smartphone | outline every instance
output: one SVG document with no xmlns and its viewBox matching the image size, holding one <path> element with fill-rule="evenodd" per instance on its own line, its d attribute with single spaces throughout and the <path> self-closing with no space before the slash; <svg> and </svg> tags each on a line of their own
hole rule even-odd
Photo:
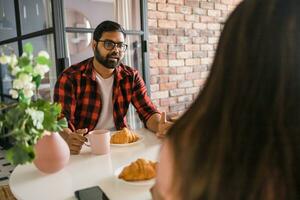
<svg viewBox="0 0 300 200">
<path fill-rule="evenodd" d="M 88 188 L 82 189 L 75 191 L 75 195 L 78 200 L 109 200 L 105 194 L 100 188 L 99 186 L 93 186 Z"/>
</svg>

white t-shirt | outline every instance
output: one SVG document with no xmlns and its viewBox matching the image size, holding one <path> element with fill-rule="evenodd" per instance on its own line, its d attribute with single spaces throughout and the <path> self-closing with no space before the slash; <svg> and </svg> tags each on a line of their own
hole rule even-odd
<svg viewBox="0 0 300 200">
<path fill-rule="evenodd" d="M 99 87 L 97 88 L 100 90 L 102 107 L 99 119 L 94 129 L 106 129 L 111 130 L 115 129 L 115 126 L 113 116 L 112 94 L 113 90 L 113 86 L 114 76 L 112 76 L 106 79 L 103 78 L 100 74 L 96 73 L 96 79 Z"/>
</svg>

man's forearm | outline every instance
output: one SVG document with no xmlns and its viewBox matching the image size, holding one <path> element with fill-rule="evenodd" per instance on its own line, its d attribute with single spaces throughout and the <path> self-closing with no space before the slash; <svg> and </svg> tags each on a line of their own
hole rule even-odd
<svg viewBox="0 0 300 200">
<path fill-rule="evenodd" d="M 153 114 L 147 121 L 146 124 L 147 128 L 153 132 L 156 132 L 154 133 L 158 132 L 158 127 L 161 115 L 158 113 Z"/>
</svg>

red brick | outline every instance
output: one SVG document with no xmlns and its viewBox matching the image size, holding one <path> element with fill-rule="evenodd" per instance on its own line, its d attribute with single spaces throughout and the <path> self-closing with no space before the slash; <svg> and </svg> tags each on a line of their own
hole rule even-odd
<svg viewBox="0 0 300 200">
<path fill-rule="evenodd" d="M 176 73 L 179 74 L 184 74 L 193 72 L 193 67 L 176 67 L 176 71 L 177 69 Z"/>
<path fill-rule="evenodd" d="M 193 51 L 193 57 L 200 58 L 202 58 L 207 57 L 208 53 L 207 51 Z"/>
<path fill-rule="evenodd" d="M 186 21 L 199 22 L 199 16 L 197 15 L 193 15 L 189 14 L 191 15 L 185 15 L 184 18 Z"/>
<path fill-rule="evenodd" d="M 156 35 L 149 35 L 148 39 L 149 43 L 158 43 L 158 36 Z"/>
<path fill-rule="evenodd" d="M 157 10 L 159 11 L 168 12 L 175 12 L 175 5 L 169 4 L 160 4 L 160 2 L 157 6 Z"/>
<path fill-rule="evenodd" d="M 213 61 L 213 59 L 211 58 L 201 58 L 201 64 L 207 65 L 211 65 Z"/>
<path fill-rule="evenodd" d="M 177 4 L 182 5 L 184 4 L 184 0 L 167 0 L 167 3 L 173 4 Z"/>
<path fill-rule="evenodd" d="M 175 81 L 181 81 L 185 80 L 185 76 L 182 74 L 178 75 L 171 75 L 169 76 L 169 80 L 170 82 Z"/>
<path fill-rule="evenodd" d="M 177 87 L 177 83 L 175 82 L 168 82 L 166 83 L 162 83 L 158 86 L 160 86 L 160 90 L 163 90 L 161 91 L 166 90 L 176 89 Z"/>
<path fill-rule="evenodd" d="M 217 44 L 219 39 L 218 37 L 211 37 L 209 38 L 208 39 L 208 43 L 211 44 Z"/>
<path fill-rule="evenodd" d="M 182 44 L 192 43 L 191 42 L 191 38 L 190 37 L 182 36 L 178 36 L 177 39 L 177 43 Z"/>
<path fill-rule="evenodd" d="M 159 52 L 158 55 L 159 59 L 176 59 L 176 53 L 174 52 L 166 52 L 168 53 L 163 52 Z"/>
<path fill-rule="evenodd" d="M 170 70 L 170 68 L 168 67 L 159 67 L 158 71 L 159 69 L 159 74 L 169 74 Z"/>
<path fill-rule="evenodd" d="M 177 104 L 173 106 L 170 106 L 170 112 L 176 112 L 180 111 L 185 110 L 185 104 Z"/>
<path fill-rule="evenodd" d="M 200 63 L 201 63 L 199 58 L 194 58 L 190 59 L 186 59 L 186 62 L 185 62 L 187 66 L 194 65 L 200 65 Z"/>
<path fill-rule="evenodd" d="M 207 9 L 197 8 L 199 7 L 194 7 L 193 10 L 193 14 L 202 15 L 207 15 Z"/>
<path fill-rule="evenodd" d="M 150 60 L 150 66 L 153 67 L 157 67 L 168 66 L 168 60 L 164 59 L 161 59 L 157 60 Z"/>
<path fill-rule="evenodd" d="M 158 75 L 159 73 L 159 69 L 157 68 L 150 68 L 150 74 L 153 75 Z"/>
<path fill-rule="evenodd" d="M 168 52 L 169 52 L 184 51 L 185 47 L 184 49 L 184 45 L 178 44 L 169 44 L 168 47 Z"/>
<path fill-rule="evenodd" d="M 185 47 L 185 51 L 196 51 L 200 50 L 200 46 L 197 44 L 186 44 Z"/>
<path fill-rule="evenodd" d="M 173 105 L 177 103 L 177 98 L 175 97 L 170 97 L 166 99 L 160 99 L 160 105 L 162 106 L 166 106 Z"/>
<path fill-rule="evenodd" d="M 156 10 L 157 9 L 156 4 L 157 3 L 152 3 L 148 2 L 147 6 L 148 4 L 148 10 Z"/>
<path fill-rule="evenodd" d="M 184 20 L 184 14 L 174 13 L 168 13 L 167 15 L 167 19 L 172 20 L 177 20 L 175 21 L 180 20 Z"/>
<path fill-rule="evenodd" d="M 215 22 L 216 19 L 214 17 L 210 16 L 200 16 L 200 22 Z"/>
<path fill-rule="evenodd" d="M 177 21 L 177 27 L 180 28 L 188 29 L 192 28 L 192 23 L 191 22 L 183 21 Z"/>
<path fill-rule="evenodd" d="M 187 102 L 191 102 L 193 99 L 193 95 L 182 95 L 184 96 L 179 96 L 178 99 L 179 104 L 180 103 Z"/>
<path fill-rule="evenodd" d="M 219 10 L 208 10 L 208 16 L 217 17 L 221 17 L 221 11 Z"/>
<path fill-rule="evenodd" d="M 233 5 L 235 1 L 233 0 L 221 0 L 221 3 L 229 5 Z"/>
<path fill-rule="evenodd" d="M 207 28 L 207 24 L 205 23 L 193 23 L 193 28 L 202 30 L 206 30 Z"/>
<path fill-rule="evenodd" d="M 184 60 L 180 60 L 176 59 L 178 60 L 169 60 L 169 66 L 172 67 L 180 66 L 184 66 Z"/>
<path fill-rule="evenodd" d="M 170 43 L 172 44 L 176 43 L 176 36 L 158 36 L 158 42 L 161 43 Z"/>
<path fill-rule="evenodd" d="M 197 72 L 193 72 L 193 73 L 186 74 L 185 77 L 186 80 L 191 80 L 200 79 L 201 77 L 201 73 Z"/>
<path fill-rule="evenodd" d="M 199 0 L 185 0 L 185 4 L 186 6 L 197 7 L 199 6 Z"/>
<path fill-rule="evenodd" d="M 183 29 L 168 29 L 168 35 L 169 35 L 184 36 L 185 34 L 185 30 Z"/>
<path fill-rule="evenodd" d="M 200 4 L 200 8 L 205 9 L 214 9 L 214 3 L 208 2 L 201 2 Z"/>
<path fill-rule="evenodd" d="M 167 14 L 165 12 L 155 11 L 148 11 L 148 18 L 151 19 L 167 19 Z"/>
<path fill-rule="evenodd" d="M 188 80 L 186 81 L 182 81 L 178 83 L 178 88 L 186 88 L 194 86 L 193 85 L 193 81 L 192 80 Z"/>
<path fill-rule="evenodd" d="M 194 80 L 194 85 L 200 87 L 198 86 L 203 86 L 205 83 L 207 79 L 206 78 L 204 79 L 200 79 Z"/>
<path fill-rule="evenodd" d="M 208 40 L 207 37 L 194 37 L 193 39 L 193 43 L 196 44 L 200 44 L 207 43 Z"/>
<path fill-rule="evenodd" d="M 176 89 L 170 90 L 170 95 L 171 97 L 178 96 L 185 94 L 185 89 L 181 89 L 183 88 L 179 89 Z"/>
<path fill-rule="evenodd" d="M 167 91 L 158 91 L 156 92 L 152 92 L 151 95 L 151 99 L 158 99 L 165 98 L 169 97 L 169 92 Z"/>
<path fill-rule="evenodd" d="M 166 3 L 166 0 L 148 0 L 148 2 L 159 3 Z"/>
<path fill-rule="evenodd" d="M 176 8 L 176 13 L 191 14 L 192 12 L 192 8 L 188 6 L 176 6 L 175 10 Z"/>
<path fill-rule="evenodd" d="M 192 51 L 186 51 L 182 52 L 177 52 L 177 59 L 181 59 L 192 58 L 193 56 L 193 55 Z"/>
<path fill-rule="evenodd" d="M 158 78 L 158 83 L 161 83 L 159 84 L 169 82 L 169 76 L 167 75 L 159 75 Z"/>
<path fill-rule="evenodd" d="M 156 29 L 157 25 L 157 20 L 155 19 L 148 19 L 148 27 L 155 27 Z"/>
<path fill-rule="evenodd" d="M 195 94 L 199 92 L 199 87 L 189 87 L 191 88 L 186 88 L 186 94 Z"/>
<path fill-rule="evenodd" d="M 226 10 L 228 10 L 227 5 L 218 3 L 215 3 L 215 9 L 220 10 L 228 11 Z"/>
<path fill-rule="evenodd" d="M 176 21 L 164 20 L 158 20 L 158 27 L 163 28 L 176 28 Z"/>
<path fill-rule="evenodd" d="M 199 32 L 195 29 L 185 29 L 185 36 L 194 37 L 195 37 L 199 36 Z"/>
<path fill-rule="evenodd" d="M 158 59 L 158 53 L 155 51 L 151 52 L 150 50 L 149 57 L 151 59 Z"/>
<path fill-rule="evenodd" d="M 159 84 L 152 84 L 151 86 L 150 84 L 150 89 L 151 93 L 154 92 L 159 91 Z"/>
<path fill-rule="evenodd" d="M 218 23 L 208 23 L 207 26 L 208 30 L 220 30 L 221 29 L 221 25 Z"/>
<path fill-rule="evenodd" d="M 208 51 L 213 50 L 213 45 L 209 44 L 202 44 L 201 47 L 201 51 Z"/>
</svg>

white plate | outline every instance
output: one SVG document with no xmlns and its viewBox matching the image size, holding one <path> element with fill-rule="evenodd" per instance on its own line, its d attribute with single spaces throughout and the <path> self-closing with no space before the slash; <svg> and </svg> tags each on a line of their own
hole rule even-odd
<svg viewBox="0 0 300 200">
<path fill-rule="evenodd" d="M 155 181 L 155 178 L 149 180 L 141 181 L 126 181 L 122 179 L 118 178 L 119 174 L 122 172 L 123 168 L 129 165 L 129 164 L 116 169 L 114 172 L 115 177 L 121 182 L 129 185 L 140 186 L 150 186 L 154 185 Z"/>
<path fill-rule="evenodd" d="M 140 143 L 144 140 L 143 136 L 142 136 L 139 134 L 135 133 L 139 138 L 140 139 L 135 142 L 122 144 L 110 144 L 111 146 L 124 147 L 135 145 Z M 112 135 L 114 135 L 113 133 Z"/>
</svg>

